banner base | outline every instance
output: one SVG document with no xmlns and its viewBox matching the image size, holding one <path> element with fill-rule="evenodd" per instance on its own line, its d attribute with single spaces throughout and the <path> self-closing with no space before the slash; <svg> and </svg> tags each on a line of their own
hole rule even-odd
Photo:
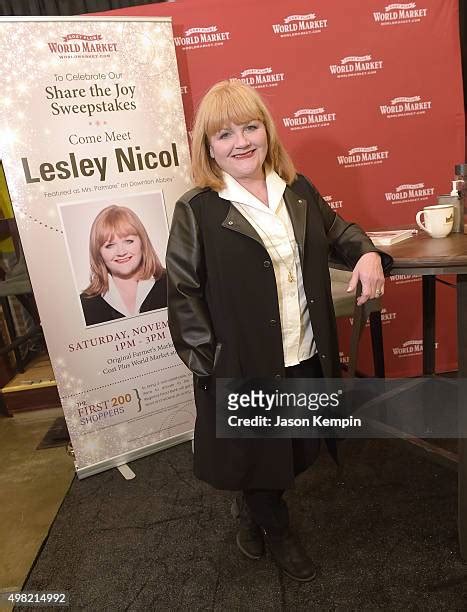
<svg viewBox="0 0 467 612">
<path fill-rule="evenodd" d="M 77 475 L 80 480 L 99 473 L 108 469 L 120 466 L 129 462 L 166 449 L 179 444 L 193 439 L 193 430 L 174 437 L 122 454 L 101 462 L 81 468 L 75 465 Z"/>
<path fill-rule="evenodd" d="M 118 470 L 124 478 L 126 480 L 130 480 L 135 478 L 136 476 L 132 469 L 131 469 L 126 463 L 121 465 L 117 468 Z"/>
</svg>

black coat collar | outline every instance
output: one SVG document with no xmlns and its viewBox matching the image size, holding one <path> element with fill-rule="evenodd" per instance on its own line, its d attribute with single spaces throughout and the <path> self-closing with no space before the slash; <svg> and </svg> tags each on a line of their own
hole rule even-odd
<svg viewBox="0 0 467 612">
<path fill-rule="evenodd" d="M 297 241 L 301 263 L 303 264 L 303 258 L 306 227 L 306 220 L 307 202 L 303 198 L 299 198 L 290 187 L 287 186 L 284 193 L 284 199 L 293 228 L 296 241 Z M 227 215 L 222 223 L 222 227 L 242 234 L 256 241 L 264 247 L 264 244 L 259 234 L 254 228 L 232 203 L 230 204 Z"/>
</svg>

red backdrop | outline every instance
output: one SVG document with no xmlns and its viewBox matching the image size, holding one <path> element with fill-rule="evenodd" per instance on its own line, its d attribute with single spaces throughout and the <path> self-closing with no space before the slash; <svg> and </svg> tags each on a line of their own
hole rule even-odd
<svg viewBox="0 0 467 612">
<path fill-rule="evenodd" d="M 230 77 L 242 78 L 259 89 L 274 115 L 281 136 L 298 169 L 312 180 L 333 208 L 346 218 L 359 222 L 365 228 L 393 225 L 413 225 L 416 211 L 436 201 L 436 195 L 449 192 L 455 164 L 464 162 L 465 132 L 458 24 L 458 0 L 420 0 L 397 3 L 381 0 L 323 0 L 255 1 L 186 0 L 178 3 L 147 5 L 112 11 L 111 15 L 144 16 L 172 15 L 177 55 L 187 126 L 192 124 L 193 110 L 206 90 L 216 81 Z M 419 278 L 391 278 L 387 281 L 383 314 L 386 369 L 391 377 L 421 374 L 421 282 Z M 437 307 L 437 370 L 456 369 L 455 290 L 438 284 Z M 359 369 L 372 371 L 369 333 L 362 340 Z M 342 356 L 347 356 L 351 321 L 339 321 Z"/>
</svg>

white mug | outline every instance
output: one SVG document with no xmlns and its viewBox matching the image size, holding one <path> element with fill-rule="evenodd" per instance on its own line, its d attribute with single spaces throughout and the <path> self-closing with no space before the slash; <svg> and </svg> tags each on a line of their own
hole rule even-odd
<svg viewBox="0 0 467 612">
<path fill-rule="evenodd" d="M 453 225 L 453 208 L 452 204 L 443 204 L 439 205 L 427 206 L 422 210 L 417 212 L 416 217 L 416 221 L 419 227 L 435 238 L 442 238 L 447 236 L 451 232 Z M 422 223 L 421 218 L 422 214 L 424 217 L 425 224 Z"/>
</svg>

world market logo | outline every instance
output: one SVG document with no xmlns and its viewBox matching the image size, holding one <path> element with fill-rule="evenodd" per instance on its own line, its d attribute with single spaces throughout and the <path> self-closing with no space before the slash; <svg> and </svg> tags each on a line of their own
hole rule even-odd
<svg viewBox="0 0 467 612">
<path fill-rule="evenodd" d="M 388 105 L 380 105 L 380 113 L 388 118 L 401 117 L 426 114 L 427 110 L 431 110 L 432 101 L 423 101 L 420 96 L 415 96 L 411 97 L 399 97 L 392 99 Z"/>
<path fill-rule="evenodd" d="M 397 312 L 388 312 L 386 308 L 382 308 L 381 313 L 381 320 L 383 325 L 389 324 L 397 318 Z M 368 320 L 368 324 L 369 326 L 369 322 Z"/>
<path fill-rule="evenodd" d="M 379 151 L 378 146 L 373 146 L 369 147 L 356 147 L 349 150 L 347 155 L 338 155 L 337 158 L 338 164 L 347 168 L 368 165 L 380 164 L 389 157 L 389 151 Z"/>
<path fill-rule="evenodd" d="M 424 183 L 418 183 L 414 184 L 402 184 L 396 187 L 394 191 L 384 193 L 386 201 L 396 203 L 405 203 L 417 201 L 426 200 L 434 195 L 434 187 L 426 187 Z"/>
<path fill-rule="evenodd" d="M 274 34 L 279 35 L 281 38 L 302 35 L 315 34 L 320 32 L 324 29 L 328 27 L 328 19 L 317 19 L 315 13 L 310 13 L 302 15 L 298 14 L 286 16 L 283 20 L 283 24 L 272 24 L 272 27 Z"/>
<path fill-rule="evenodd" d="M 373 17 L 375 22 L 381 25 L 395 25 L 407 23 L 415 23 L 420 21 L 427 16 L 428 8 L 417 8 L 416 2 L 411 2 L 409 3 L 396 3 L 387 5 L 384 9 L 384 11 L 373 12 Z"/>
<path fill-rule="evenodd" d="M 338 78 L 351 77 L 375 74 L 383 68 L 383 60 L 373 60 L 372 56 L 369 53 L 368 55 L 358 56 L 348 56 L 341 59 L 339 64 L 333 64 L 329 66 L 330 72 Z"/>
<path fill-rule="evenodd" d="M 333 210 L 342 209 L 343 207 L 343 201 L 341 200 L 334 200 L 332 195 L 327 195 L 322 197 L 326 202 Z"/>
<path fill-rule="evenodd" d="M 408 340 L 399 347 L 392 347 L 393 355 L 403 358 L 411 356 L 423 355 L 423 340 Z M 438 349 L 439 342 L 435 342 L 435 349 Z"/>
<path fill-rule="evenodd" d="M 204 27 L 194 27 L 186 29 L 183 36 L 178 36 L 174 37 L 174 41 L 177 48 L 182 46 L 183 50 L 199 48 L 204 48 L 218 46 L 223 46 L 225 41 L 230 41 L 230 31 L 219 32 L 217 25 L 212 26 Z"/>
<path fill-rule="evenodd" d="M 324 127 L 328 126 L 336 120 L 336 113 L 332 113 L 326 112 L 325 108 L 321 107 L 310 109 L 300 109 L 296 111 L 292 117 L 282 117 L 283 125 L 291 130 L 297 130 L 320 127 Z"/>
<path fill-rule="evenodd" d="M 390 282 L 394 283 L 396 285 L 400 285 L 404 284 L 420 282 L 421 280 L 421 275 L 405 275 L 399 274 L 401 275 L 391 275 L 389 278 Z"/>
<path fill-rule="evenodd" d="M 386 308 L 382 308 L 381 311 L 381 320 L 383 325 L 387 325 L 387 324 L 391 323 L 391 321 L 395 320 L 397 316 L 397 312 L 388 312 Z M 353 326 L 354 321 L 354 317 L 349 317 L 350 324 Z M 370 321 L 368 320 L 365 325 L 367 327 L 371 326 L 370 325 Z"/>
<path fill-rule="evenodd" d="M 240 77 L 241 82 L 256 88 L 274 87 L 285 80 L 285 73 L 274 73 L 272 67 L 268 67 L 260 69 L 251 68 L 242 71 Z"/>
<path fill-rule="evenodd" d="M 339 359 L 341 364 L 346 365 L 348 366 L 350 363 L 350 359 L 349 355 L 344 354 L 344 352 L 340 351 L 339 354 Z"/>
<path fill-rule="evenodd" d="M 87 57 L 110 57 L 110 54 L 117 52 L 117 42 L 102 42 L 102 35 L 98 34 L 92 35 L 88 35 L 80 33 L 71 33 L 62 37 L 62 42 L 47 42 L 50 53 L 57 54 L 60 59 L 68 59 L 78 57 L 82 58 Z"/>
</svg>

